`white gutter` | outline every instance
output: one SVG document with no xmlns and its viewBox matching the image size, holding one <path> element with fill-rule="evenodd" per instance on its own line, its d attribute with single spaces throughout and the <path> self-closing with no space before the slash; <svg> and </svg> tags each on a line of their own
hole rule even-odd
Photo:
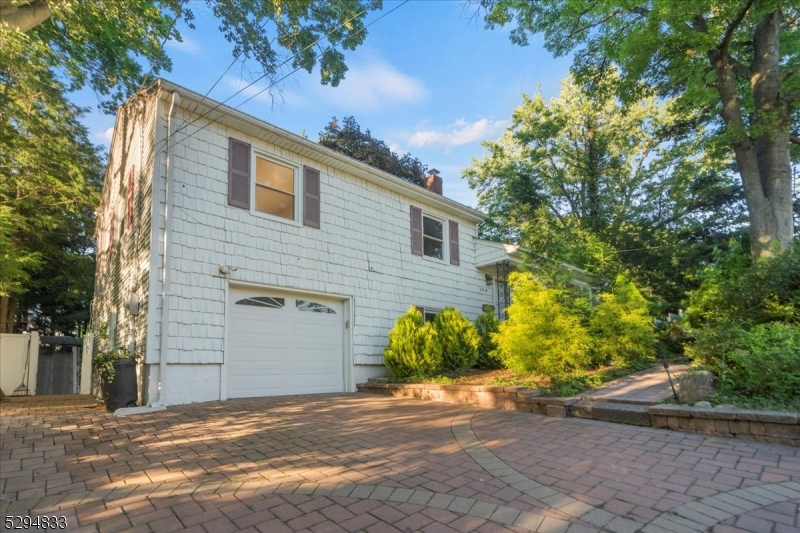
<svg viewBox="0 0 800 533">
<path fill-rule="evenodd" d="M 160 387 L 158 405 L 166 405 L 166 381 L 169 325 L 169 313 L 170 279 L 169 275 L 170 259 L 169 249 L 172 221 L 171 217 L 172 185 L 174 170 L 173 160 L 174 156 L 173 129 L 173 119 L 175 111 L 180 104 L 180 94 L 174 90 L 167 120 L 167 146 L 165 198 L 164 215 L 164 229 L 162 259 L 162 299 L 160 345 L 159 355 L 160 369 L 159 375 Z"/>
<path fill-rule="evenodd" d="M 166 406 L 166 383 L 169 329 L 170 265 L 170 238 L 172 222 L 171 213 L 174 167 L 173 119 L 176 110 L 180 103 L 180 94 L 174 90 L 167 119 L 166 168 L 165 200 L 164 211 L 164 226 L 162 256 L 162 301 L 160 322 L 159 375 L 160 386 L 158 400 L 152 406 Z"/>
</svg>

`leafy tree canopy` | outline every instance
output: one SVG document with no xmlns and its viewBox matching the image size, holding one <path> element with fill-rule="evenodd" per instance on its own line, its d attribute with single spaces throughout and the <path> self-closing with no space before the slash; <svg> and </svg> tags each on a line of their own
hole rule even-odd
<svg viewBox="0 0 800 533">
<path fill-rule="evenodd" d="M 341 127 L 335 116 L 319 135 L 320 144 L 417 185 L 424 186 L 426 174 L 428 167 L 416 158 L 412 158 L 410 154 L 406 154 L 400 157 L 389 148 L 384 141 L 374 138 L 369 129 L 363 132 L 353 116 L 343 118 Z"/>
<path fill-rule="evenodd" d="M 65 75 L 67 90 L 73 90 L 89 85 L 100 97 L 104 111 L 111 112 L 128 96 L 146 84 L 149 78 L 171 68 L 171 62 L 164 50 L 166 40 L 182 40 L 175 23 L 181 19 L 193 28 L 194 14 L 190 3 L 179 0 L 110 0 L 102 2 L 90 2 L 59 0 L 0 0 L 3 22 L 0 26 L 0 42 L 5 46 L 13 40 L 41 44 L 47 55 L 46 62 Z M 288 0 L 272 2 L 253 2 L 245 0 L 207 0 L 206 5 L 219 21 L 221 32 L 233 46 L 233 54 L 243 60 L 252 59 L 259 64 L 263 74 L 271 79 L 278 73 L 287 56 L 294 56 L 290 63 L 293 68 L 302 68 L 310 72 L 319 63 L 322 83 L 337 86 L 347 71 L 343 53 L 332 46 L 322 47 L 314 44 L 324 39 L 346 50 L 352 50 L 364 41 L 367 32 L 363 21 L 367 12 L 381 8 L 382 0 Z M 141 64 L 147 64 L 147 73 Z"/>
<path fill-rule="evenodd" d="M 602 90 L 583 89 L 570 78 L 563 82 L 561 95 L 548 102 L 539 94 L 523 97 L 523 104 L 513 111 L 512 124 L 499 140 L 483 143 L 489 154 L 473 163 L 463 174 L 478 192 L 479 206 L 487 210 L 490 218 L 479 228 L 482 237 L 497 240 L 511 240 L 552 259 L 570 263 L 611 280 L 621 271 L 630 271 L 639 285 L 652 287 L 656 294 L 677 308 L 686 291 L 697 286 L 693 276 L 702 261 L 710 261 L 712 246 L 725 242 L 739 222 L 739 189 L 731 178 L 725 157 L 708 151 L 694 139 L 667 140 L 677 121 L 665 106 L 651 97 L 625 106 Z M 616 76 L 608 73 L 601 81 L 613 84 Z"/>
<path fill-rule="evenodd" d="M 749 211 L 752 248 L 755 257 L 771 255 L 774 246 L 787 249 L 793 236 L 791 155 L 789 143 L 800 144 L 797 132 L 798 98 L 800 91 L 800 34 L 797 30 L 800 13 L 797 3 L 781 0 L 705 0 L 686 2 L 663 0 L 586 2 L 582 0 L 545 0 L 531 3 L 514 0 L 480 0 L 488 27 L 512 24 L 511 41 L 526 46 L 530 34 L 543 33 L 546 47 L 560 56 L 576 49 L 574 71 L 580 84 L 588 83 L 612 64 L 622 73 L 614 88 L 628 103 L 653 94 L 674 99 L 673 110 L 682 120 L 682 128 L 733 154 L 740 174 Z M 711 129 L 701 129 L 704 122 L 716 126 Z"/>
<path fill-rule="evenodd" d="M 45 332 L 61 331 L 66 332 L 78 329 L 88 321 L 88 302 L 92 293 L 94 266 L 93 254 L 94 210 L 97 205 L 104 163 L 96 148 L 90 143 L 86 129 L 79 122 L 81 111 L 65 99 L 63 86 L 56 80 L 48 62 L 49 52 L 41 42 L 9 41 L 0 50 L 0 153 L 0 240 L 11 243 L 9 248 L 3 247 L 4 262 L 16 268 L 0 269 L 2 307 L 0 331 L 10 331 L 16 308 L 22 310 L 18 315 L 28 319 L 30 312 L 39 317 L 36 327 Z"/>
</svg>

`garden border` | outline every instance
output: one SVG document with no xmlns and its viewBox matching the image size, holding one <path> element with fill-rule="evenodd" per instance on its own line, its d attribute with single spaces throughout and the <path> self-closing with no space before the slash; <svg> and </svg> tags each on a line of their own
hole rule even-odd
<svg viewBox="0 0 800 533">
<path fill-rule="evenodd" d="M 643 405 L 591 400 L 579 397 L 543 397 L 539 391 L 519 386 L 490 386 L 447 384 L 421 384 L 387 383 L 375 379 L 357 385 L 357 390 L 363 393 L 435 401 L 488 408 L 523 411 L 555 417 L 576 417 L 664 429 L 670 429 L 723 437 L 744 439 L 791 446 L 800 446 L 800 414 L 792 412 L 747 410 L 727 407 L 705 408 L 669 404 Z"/>
</svg>

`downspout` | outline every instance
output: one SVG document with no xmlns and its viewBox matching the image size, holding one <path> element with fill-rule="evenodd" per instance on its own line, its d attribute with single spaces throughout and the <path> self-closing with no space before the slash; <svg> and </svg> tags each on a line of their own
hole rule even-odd
<svg viewBox="0 0 800 533">
<path fill-rule="evenodd" d="M 174 90 L 167 120 L 166 165 L 166 173 L 162 262 L 162 298 L 159 359 L 160 367 L 159 378 L 160 386 L 157 406 L 166 406 L 166 384 L 169 320 L 170 277 L 169 278 L 170 256 L 171 210 L 174 168 L 173 118 L 177 107 L 180 103 L 180 94 Z"/>
</svg>

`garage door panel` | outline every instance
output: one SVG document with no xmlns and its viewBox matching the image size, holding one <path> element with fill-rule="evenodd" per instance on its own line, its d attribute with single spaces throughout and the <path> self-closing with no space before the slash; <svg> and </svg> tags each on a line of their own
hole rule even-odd
<svg viewBox="0 0 800 533">
<path fill-rule="evenodd" d="M 228 384 L 228 396 L 232 398 L 331 392 L 340 392 L 344 390 L 343 367 L 344 316 L 341 302 L 322 297 L 297 296 L 266 291 L 234 289 L 231 293 L 230 305 L 228 351 L 226 355 L 226 365 Z M 283 307 L 260 307 L 252 302 L 284 302 Z M 249 305 L 236 304 L 244 299 Z"/>
</svg>

